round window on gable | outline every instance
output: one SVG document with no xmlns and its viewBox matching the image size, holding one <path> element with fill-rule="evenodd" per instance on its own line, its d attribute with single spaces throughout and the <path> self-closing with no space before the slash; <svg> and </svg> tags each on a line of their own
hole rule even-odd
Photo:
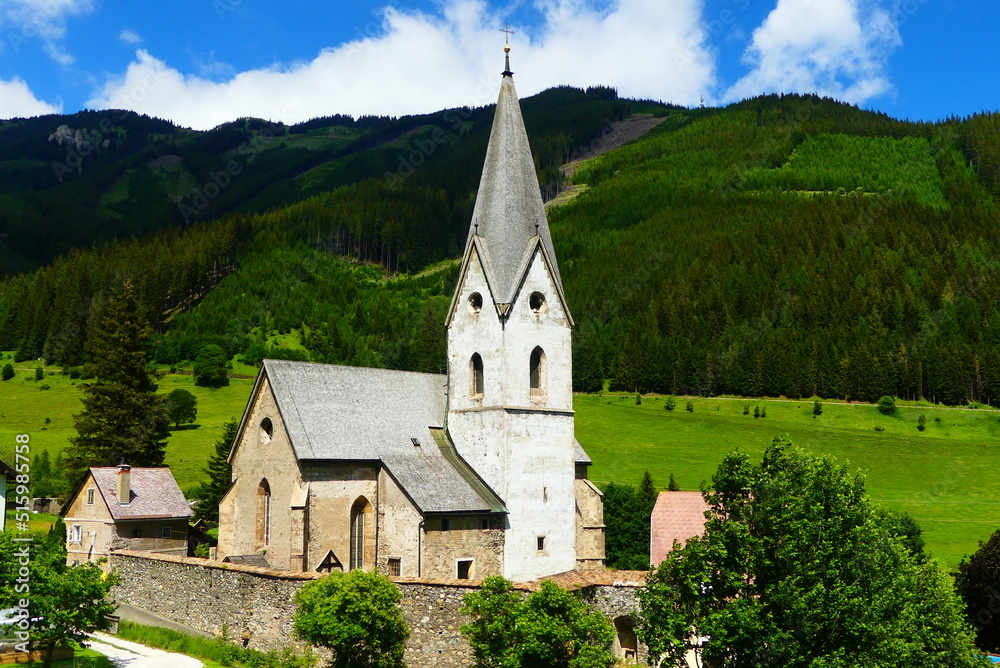
<svg viewBox="0 0 1000 668">
<path fill-rule="evenodd" d="M 267 444 L 272 440 L 273 434 L 273 426 L 271 420 L 268 418 L 264 418 L 260 424 L 260 442 L 263 444 Z"/>
<path fill-rule="evenodd" d="M 532 312 L 538 314 L 543 313 L 546 309 L 546 301 L 544 296 L 539 292 L 533 292 L 529 298 L 529 306 Z"/>
<path fill-rule="evenodd" d="M 474 292 L 469 298 L 469 309 L 471 313 L 476 314 L 480 313 L 482 309 L 483 303 L 483 299 L 480 293 Z"/>
</svg>

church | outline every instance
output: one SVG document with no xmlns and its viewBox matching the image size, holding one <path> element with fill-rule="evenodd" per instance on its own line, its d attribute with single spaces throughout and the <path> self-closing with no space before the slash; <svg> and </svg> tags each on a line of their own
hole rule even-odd
<svg viewBox="0 0 1000 668">
<path fill-rule="evenodd" d="M 375 570 L 388 576 L 480 580 L 492 574 L 523 582 L 567 571 L 604 568 L 604 530 L 601 492 L 586 478 L 590 460 L 575 438 L 572 398 L 571 331 L 574 324 L 565 296 L 511 70 L 507 45 L 499 97 L 459 277 L 447 318 L 447 375 L 284 361 L 264 360 L 247 405 L 230 456 L 233 483 L 220 504 L 218 559 L 293 571 Z"/>
</svg>

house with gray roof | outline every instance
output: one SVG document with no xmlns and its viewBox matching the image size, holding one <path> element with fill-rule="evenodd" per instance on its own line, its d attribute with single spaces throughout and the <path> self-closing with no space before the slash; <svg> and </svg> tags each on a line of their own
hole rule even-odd
<svg viewBox="0 0 1000 668">
<path fill-rule="evenodd" d="M 97 561 L 109 554 L 110 550 L 123 548 L 186 556 L 188 547 L 188 522 L 193 513 L 168 467 L 133 467 L 123 464 L 115 467 L 92 467 L 77 485 L 61 512 L 66 525 L 67 560 L 70 564 Z"/>
<path fill-rule="evenodd" d="M 448 375 L 265 359 L 251 394 L 230 455 L 233 484 L 220 504 L 219 559 L 298 571 L 375 569 L 391 576 L 478 579 L 496 573 L 521 582 L 570 570 L 604 567 L 604 531 L 601 492 L 586 478 L 590 460 L 575 439 L 571 381 L 571 316 L 564 293 L 508 57 L 459 278 L 447 319 Z"/>
</svg>

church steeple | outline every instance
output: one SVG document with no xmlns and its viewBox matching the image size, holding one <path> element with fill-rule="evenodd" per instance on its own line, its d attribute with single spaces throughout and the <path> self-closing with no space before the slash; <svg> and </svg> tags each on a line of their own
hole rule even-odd
<svg viewBox="0 0 1000 668">
<path fill-rule="evenodd" d="M 508 43 L 505 47 L 505 65 L 491 133 L 466 246 L 466 263 L 472 246 L 476 245 L 489 282 L 493 300 L 501 315 L 505 315 L 515 295 L 529 263 L 540 243 L 558 294 L 562 297 L 562 286 L 533 160 L 510 67 L 509 57 L 510 47 Z"/>
</svg>

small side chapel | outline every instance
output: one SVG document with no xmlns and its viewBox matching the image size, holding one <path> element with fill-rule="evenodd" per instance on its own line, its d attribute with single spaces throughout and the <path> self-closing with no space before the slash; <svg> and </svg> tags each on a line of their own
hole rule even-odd
<svg viewBox="0 0 1000 668">
<path fill-rule="evenodd" d="M 447 319 L 448 375 L 282 361 L 264 360 L 230 455 L 233 483 L 220 505 L 219 558 L 296 571 L 375 569 L 389 576 L 472 579 L 498 574 L 520 582 L 568 571 L 604 567 L 603 505 L 600 491 L 586 478 L 590 460 L 575 438 L 572 402 L 571 329 L 574 324 L 565 296 L 509 62 L 508 45 L 500 92 L 459 278 Z"/>
</svg>

